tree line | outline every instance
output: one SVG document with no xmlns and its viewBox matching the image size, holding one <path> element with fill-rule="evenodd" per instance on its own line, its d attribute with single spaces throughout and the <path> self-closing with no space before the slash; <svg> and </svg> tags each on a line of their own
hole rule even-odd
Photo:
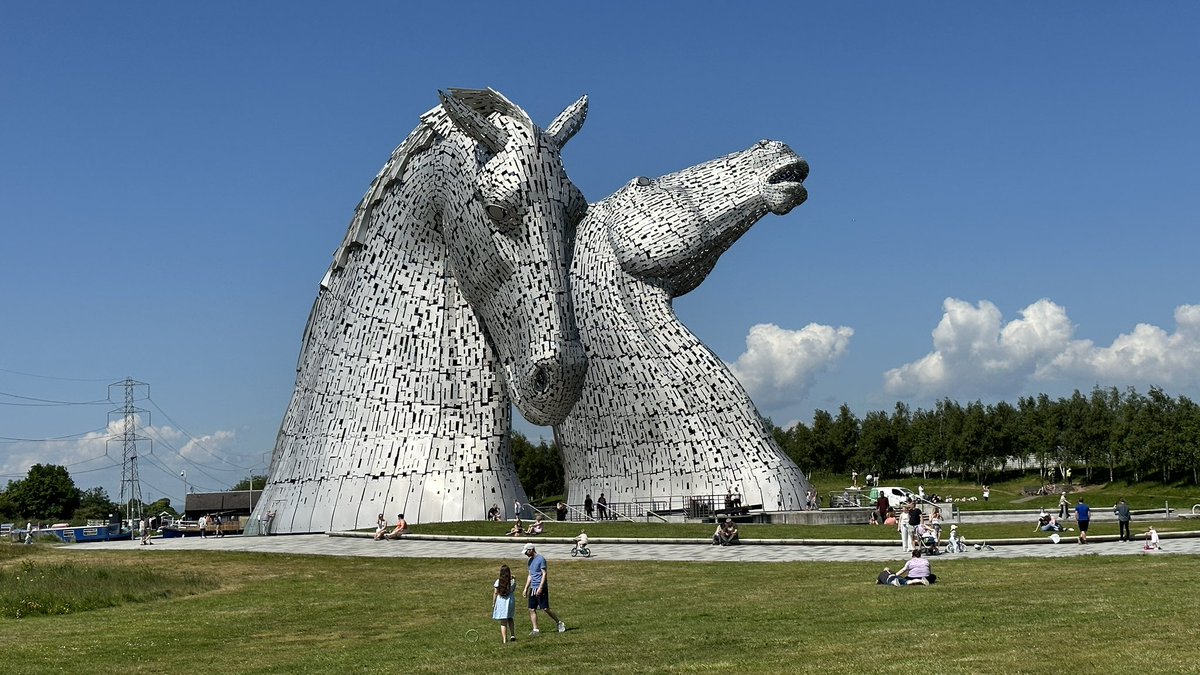
<svg viewBox="0 0 1200 675">
<path fill-rule="evenodd" d="M 111 515 L 124 516 L 124 507 L 111 499 L 103 487 L 95 487 L 84 490 L 77 487 L 66 467 L 57 465 L 34 464 L 23 479 L 8 482 L 6 488 L 0 491 L 0 519 L 6 522 L 27 520 L 39 523 L 67 522 L 81 524 L 89 520 L 108 520 Z M 154 502 L 142 504 L 142 512 L 148 515 L 156 515 L 165 511 L 177 516 L 167 497 Z"/>
<path fill-rule="evenodd" d="M 817 408 L 810 424 L 799 422 L 786 430 L 766 421 L 778 444 L 806 473 L 849 474 L 852 470 L 894 476 L 916 467 L 983 483 L 1014 462 L 1047 475 L 1073 468 L 1073 476 L 1090 482 L 1124 480 L 1200 483 L 1200 406 L 1184 395 L 1172 397 L 1156 386 L 1144 394 L 1133 388 L 1095 387 L 1087 396 L 1076 389 L 1070 396 L 1053 399 L 1045 393 L 1019 398 L 1015 404 L 1005 401 L 985 405 L 979 400 L 963 404 L 946 397 L 929 409 L 913 409 L 900 401 L 889 411 L 870 411 L 860 420 L 845 403 L 834 413 Z M 513 454 L 520 480 L 533 501 L 554 500 L 565 493 L 563 465 L 557 446 L 543 440 L 536 445 L 515 430 L 512 435 Z"/>
<path fill-rule="evenodd" d="M 987 405 L 977 400 L 963 405 L 947 398 L 937 402 L 932 409 L 912 409 L 898 402 L 891 412 L 870 411 L 860 421 L 844 403 L 835 414 L 816 409 L 811 425 L 800 422 L 788 429 L 773 428 L 774 436 L 783 450 L 806 472 L 823 471 L 842 475 L 854 470 L 895 475 L 905 468 L 922 467 L 983 482 L 1010 462 L 1031 462 L 1043 472 L 1075 467 L 1088 482 L 1124 480 L 1198 483 L 1200 468 L 1200 406 L 1185 396 L 1172 397 L 1156 386 L 1144 394 L 1131 387 L 1124 390 L 1095 387 L 1088 396 L 1075 389 L 1071 396 L 1054 399 L 1045 394 L 1019 398 L 1015 405 L 1005 401 Z"/>
<path fill-rule="evenodd" d="M 1086 396 L 1077 389 L 1070 396 L 1052 399 L 1045 393 L 986 405 L 978 400 L 963 405 L 946 397 L 927 410 L 898 402 L 891 411 L 870 411 L 861 420 L 843 403 L 835 414 L 817 408 L 810 425 L 800 421 L 785 430 L 766 421 L 780 447 L 807 473 L 846 474 L 853 470 L 895 476 L 907 468 L 918 467 L 983 482 L 1012 462 L 1030 462 L 1044 472 L 1076 467 L 1088 482 L 1119 480 L 1200 483 L 1200 405 L 1183 395 L 1172 397 L 1156 386 L 1143 395 L 1134 388 L 1096 387 Z M 10 481 L 0 495 L 0 519 L 81 522 L 125 511 L 100 487 L 80 491 L 64 466 L 34 464 L 24 480 Z M 559 499 L 565 492 L 564 470 L 558 446 L 541 439 L 536 445 L 515 430 L 510 442 L 519 479 L 532 501 Z M 142 506 L 145 513 L 175 512 L 167 498 Z M 262 488 L 266 477 L 253 475 L 232 489 Z"/>
</svg>

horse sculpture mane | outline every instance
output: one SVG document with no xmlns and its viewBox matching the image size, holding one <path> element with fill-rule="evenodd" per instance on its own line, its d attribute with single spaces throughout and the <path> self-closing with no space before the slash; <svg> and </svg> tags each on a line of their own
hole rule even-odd
<svg viewBox="0 0 1200 675">
<path fill-rule="evenodd" d="M 784 214 L 806 199 L 807 164 L 783 143 L 762 141 L 750 149 L 653 180 L 641 177 L 591 208 L 579 228 L 570 276 L 578 326 L 590 362 L 580 400 L 554 433 L 564 458 L 568 494 L 577 502 L 585 495 L 607 494 L 609 509 L 639 511 L 681 507 L 680 500 L 739 492 L 745 505 L 771 510 L 802 507 L 809 484 L 802 472 L 779 448 L 746 393 L 726 365 L 677 320 L 670 302 L 703 282 L 721 254 L 766 213 Z"/>
<path fill-rule="evenodd" d="M 267 485 L 252 518 L 251 531 L 308 532 L 373 525 L 378 514 L 404 513 L 408 522 L 483 519 L 490 506 L 526 500 L 512 461 L 509 443 L 512 403 L 532 422 L 551 425 L 564 417 L 578 396 L 586 364 L 575 326 L 566 279 L 571 232 L 587 205 L 562 168 L 559 150 L 581 126 L 586 115 L 586 96 L 567 108 L 543 133 L 521 109 L 493 90 L 453 90 L 441 94 L 441 105 L 423 115 L 417 128 L 396 148 L 363 197 L 322 281 L 304 332 L 293 396 L 280 427 Z"/>
</svg>

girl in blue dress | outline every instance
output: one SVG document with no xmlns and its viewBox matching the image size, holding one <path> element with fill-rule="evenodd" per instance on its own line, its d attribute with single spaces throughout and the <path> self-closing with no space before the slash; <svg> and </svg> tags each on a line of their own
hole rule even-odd
<svg viewBox="0 0 1200 675">
<path fill-rule="evenodd" d="M 492 618 L 500 622 L 502 642 L 516 641 L 514 621 L 514 598 L 516 587 L 516 581 L 507 565 L 501 565 L 499 576 L 494 585 L 493 599 L 494 603 Z"/>
</svg>

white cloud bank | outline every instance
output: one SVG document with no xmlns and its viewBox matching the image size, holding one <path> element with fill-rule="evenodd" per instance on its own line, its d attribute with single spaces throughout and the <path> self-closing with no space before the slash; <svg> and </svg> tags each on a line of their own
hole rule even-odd
<svg viewBox="0 0 1200 675">
<path fill-rule="evenodd" d="M 1166 387 L 1195 385 L 1200 378 L 1200 305 L 1181 305 L 1175 309 L 1176 332 L 1170 334 L 1156 326 L 1139 323 L 1131 333 L 1118 336 L 1109 347 L 1098 347 L 1090 340 L 1073 340 L 1075 329 L 1062 306 L 1043 298 L 1020 311 L 1021 316 L 1003 325 L 1000 310 L 986 299 L 975 305 L 952 297 L 943 301 L 944 315 L 932 334 L 934 351 L 916 361 L 884 373 L 885 388 L 892 394 L 934 397 L 1013 395 L 1032 381 L 1081 381 L 1085 383 L 1154 384 Z"/>
<path fill-rule="evenodd" d="M 773 324 L 759 324 L 750 328 L 746 340 L 746 351 L 733 363 L 727 365 L 756 403 L 770 409 L 786 407 L 804 399 L 812 385 L 816 375 L 828 369 L 845 354 L 854 331 L 848 327 L 834 327 L 812 323 L 799 330 L 788 330 Z"/>
<path fill-rule="evenodd" d="M 138 436 L 153 440 L 153 446 L 145 440 L 138 443 L 139 475 L 143 483 L 143 495 L 148 496 L 157 490 L 169 493 L 182 492 L 182 484 L 176 484 L 179 469 L 187 469 L 189 480 L 207 489 L 223 489 L 247 474 L 238 466 L 253 461 L 234 454 L 235 432 L 220 430 L 194 438 L 171 426 L 144 426 L 140 416 L 134 416 Z M 103 486 L 113 500 L 119 498 L 122 475 L 124 418 L 110 419 L 107 428 L 75 437 L 49 441 L 14 441 L 0 445 L 0 475 L 9 480 L 23 479 L 34 464 L 64 465 L 80 489 Z"/>
</svg>

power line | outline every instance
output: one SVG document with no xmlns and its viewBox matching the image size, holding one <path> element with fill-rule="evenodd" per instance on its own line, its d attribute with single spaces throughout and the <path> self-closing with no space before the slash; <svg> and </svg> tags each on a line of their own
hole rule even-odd
<svg viewBox="0 0 1200 675">
<path fill-rule="evenodd" d="M 255 467 L 249 467 L 241 466 L 230 461 L 207 447 L 183 428 L 176 422 L 151 398 L 147 395 L 147 401 L 177 429 L 191 440 L 198 447 L 204 450 L 217 459 L 237 469 L 248 471 Z M 208 467 L 218 470 L 216 467 Z"/>
<path fill-rule="evenodd" d="M 109 399 L 96 400 L 90 401 L 65 401 L 26 396 L 5 392 L 0 392 L 0 395 L 26 400 L 47 403 L 66 405 L 89 405 L 101 403 L 112 403 Z"/>
<path fill-rule="evenodd" d="M 103 431 L 107 431 L 107 427 L 67 435 L 58 437 L 34 439 L 35 438 L 24 438 L 6 437 L 0 436 L 0 442 L 15 443 L 19 442 L 42 443 L 58 442 L 75 438 Z"/>
<path fill-rule="evenodd" d="M 0 368 L 0 372 L 2 372 L 36 378 L 61 381 L 86 382 L 111 382 L 114 378 L 109 377 L 105 378 L 79 378 L 61 377 L 38 374 L 2 368 Z"/>
<path fill-rule="evenodd" d="M 160 436 L 156 431 L 150 430 L 146 430 L 150 433 L 153 434 L 160 444 L 170 450 L 186 464 L 190 467 L 195 468 L 200 473 L 213 480 L 219 483 L 224 482 L 203 470 L 205 467 L 217 471 L 223 470 L 218 467 L 203 464 L 193 461 L 182 454 L 182 452 Z"/>
</svg>

